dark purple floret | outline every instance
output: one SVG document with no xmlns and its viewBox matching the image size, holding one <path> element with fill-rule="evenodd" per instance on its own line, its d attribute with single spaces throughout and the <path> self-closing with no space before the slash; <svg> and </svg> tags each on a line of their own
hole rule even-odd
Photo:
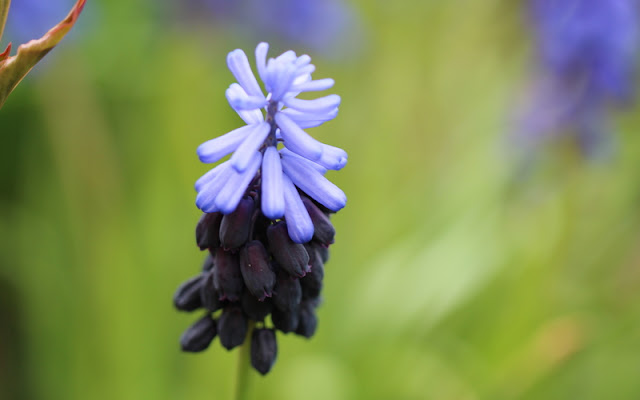
<svg viewBox="0 0 640 400">
<path fill-rule="evenodd" d="M 222 346 L 229 350 L 244 343 L 247 334 L 248 326 L 248 322 L 240 307 L 232 306 L 224 309 L 222 314 L 219 319 L 218 326 L 219 335 Z"/>
<path fill-rule="evenodd" d="M 239 300 L 244 284 L 240 269 L 238 256 L 220 248 L 216 249 L 215 268 L 213 269 L 214 275 L 214 283 L 219 295 L 219 300 L 224 300 L 235 301 Z"/>
<path fill-rule="evenodd" d="M 202 269 L 203 272 L 206 272 L 212 269 L 214 265 L 214 255 L 210 253 L 209 253 L 203 262 Z M 214 252 L 215 254 L 215 249 Z"/>
<path fill-rule="evenodd" d="M 256 321 L 262 321 L 271 313 L 272 309 L 272 303 L 270 299 L 265 299 L 264 301 L 260 301 L 248 291 L 245 291 L 241 299 L 241 305 L 244 312 L 251 320 Z"/>
<path fill-rule="evenodd" d="M 299 308 L 299 323 L 296 329 L 295 333 L 299 335 L 307 338 L 311 338 L 314 334 L 317 328 L 317 319 L 314 302 L 310 301 L 303 301 Z"/>
<path fill-rule="evenodd" d="M 288 311 L 283 311 L 275 307 L 274 307 L 272 311 L 272 321 L 275 327 L 276 328 L 284 333 L 294 332 L 297 328 L 299 323 L 299 317 L 298 310 Z"/>
<path fill-rule="evenodd" d="M 246 196 L 239 203 L 235 211 L 223 217 L 220 227 L 220 239 L 222 247 L 227 250 L 236 250 L 246 243 L 248 239 L 255 208 L 255 203 L 252 197 Z"/>
<path fill-rule="evenodd" d="M 215 287 L 215 280 L 214 271 L 210 271 L 205 274 L 201 284 L 200 293 L 201 302 L 203 307 L 209 311 L 214 312 L 218 310 L 222 307 L 222 301 L 219 300 L 220 295 L 219 294 Z"/>
<path fill-rule="evenodd" d="M 206 315 L 186 330 L 181 337 L 180 342 L 183 351 L 192 352 L 199 352 L 205 350 L 210 344 L 215 337 L 217 332 L 216 325 L 216 321 L 212 319 L 210 315 Z"/>
<path fill-rule="evenodd" d="M 273 329 L 260 328 L 253 331 L 251 342 L 251 363 L 254 368 L 263 375 L 269 372 L 274 364 L 277 356 L 277 344 L 275 332 Z"/>
<path fill-rule="evenodd" d="M 208 248 L 215 248 L 220 246 L 220 239 L 219 234 L 222 217 L 222 213 L 216 212 L 214 213 L 204 213 L 201 217 L 196 227 L 196 241 L 201 250 Z"/>
<path fill-rule="evenodd" d="M 302 244 L 294 243 L 289 236 L 285 222 L 281 221 L 270 226 L 267 230 L 267 234 L 269 242 L 269 248 L 274 258 L 279 264 L 283 270 L 295 277 L 303 277 L 309 270 L 309 255 Z"/>
<path fill-rule="evenodd" d="M 276 285 L 274 289 L 274 295 L 272 300 L 275 307 L 283 311 L 293 311 L 297 309 L 302 299 L 302 291 L 299 279 L 295 279 L 285 273 L 281 273 L 278 277 Z"/>
<path fill-rule="evenodd" d="M 178 287 L 174 295 L 173 301 L 176 308 L 181 311 L 186 311 L 188 312 L 193 311 L 202 306 L 202 303 L 200 297 L 200 289 L 202 282 L 202 275 L 198 275 L 188 280 Z"/>
<path fill-rule="evenodd" d="M 260 300 L 264 300 L 267 297 L 271 297 L 276 280 L 275 274 L 270 265 L 268 254 L 264 246 L 260 241 L 254 240 L 245 245 L 240 252 L 240 265 L 245 284 L 251 293 Z"/>
<path fill-rule="evenodd" d="M 303 203 L 308 212 L 314 226 L 314 238 L 324 244 L 328 245 L 334 243 L 335 234 L 335 230 L 329 219 L 329 217 L 319 209 L 313 201 L 305 196 L 302 196 Z"/>
</svg>

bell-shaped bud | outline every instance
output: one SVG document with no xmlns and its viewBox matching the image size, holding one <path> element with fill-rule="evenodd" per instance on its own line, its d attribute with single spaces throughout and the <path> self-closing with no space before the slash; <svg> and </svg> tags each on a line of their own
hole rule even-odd
<svg viewBox="0 0 640 400">
<path fill-rule="evenodd" d="M 215 248 L 220 246 L 220 239 L 219 235 L 221 222 L 223 215 L 217 211 L 213 213 L 204 213 L 201 217 L 196 227 L 196 241 L 201 250 L 208 248 Z"/>
<path fill-rule="evenodd" d="M 262 329 L 255 329 L 252 334 L 250 354 L 251 356 L 251 364 L 257 371 L 263 375 L 267 374 L 270 371 L 276 360 L 277 354 L 277 344 L 275 332 L 273 329 L 260 328 Z"/>
<path fill-rule="evenodd" d="M 240 269 L 238 256 L 222 249 L 222 248 L 216 249 L 215 264 L 215 268 L 212 270 L 214 274 L 214 282 L 215 288 L 218 292 L 220 300 L 239 301 L 244 284 Z"/>
<path fill-rule="evenodd" d="M 236 250 L 246 243 L 248 239 L 255 207 L 253 198 L 249 196 L 245 196 L 239 203 L 236 209 L 232 213 L 225 215 L 222 219 L 220 227 L 220 239 L 222 247 L 227 250 Z"/>
<path fill-rule="evenodd" d="M 190 352 L 199 352 L 205 350 L 210 344 L 215 337 L 217 332 L 216 325 L 216 321 L 212 319 L 210 315 L 207 314 L 187 329 L 180 338 L 180 343 L 183 351 Z"/>
<path fill-rule="evenodd" d="M 220 296 L 218 292 L 215 287 L 215 280 L 214 271 L 210 271 L 204 275 L 200 289 L 200 295 L 202 306 L 211 312 L 215 312 L 222 307 L 222 303 L 219 299 Z"/>
<path fill-rule="evenodd" d="M 254 240 L 245 245 L 240 252 L 240 267 L 244 282 L 250 292 L 261 301 L 267 297 L 271 297 L 276 280 L 276 276 L 270 265 L 268 253 L 260 241 Z"/>
<path fill-rule="evenodd" d="M 302 200 L 314 226 L 314 238 L 324 244 L 331 244 L 334 242 L 335 230 L 329 219 L 329 217 L 318 208 L 311 199 L 305 196 L 302 196 Z"/>
<path fill-rule="evenodd" d="M 299 322 L 295 332 L 298 335 L 303 336 L 307 338 L 311 338 L 314 334 L 317 328 L 317 324 L 318 320 L 316 315 L 314 302 L 310 301 L 303 301 L 299 308 Z"/>
<path fill-rule="evenodd" d="M 293 332 L 297 329 L 299 322 L 299 316 L 298 309 L 291 311 L 283 311 L 275 307 L 274 307 L 272 311 L 272 321 L 275 327 L 279 330 L 285 333 Z"/>
<path fill-rule="evenodd" d="M 311 269 L 300 281 L 302 288 L 303 299 L 316 298 L 320 295 L 323 286 L 324 270 L 324 264 L 322 261 L 320 253 L 320 248 L 324 248 L 319 243 L 315 242 L 305 243 L 305 247 L 310 257 L 310 263 Z"/>
<path fill-rule="evenodd" d="M 294 243 L 289 236 L 285 222 L 280 221 L 268 227 L 267 233 L 269 244 L 269 249 L 274 258 L 285 271 L 291 275 L 297 277 L 303 277 L 309 270 L 309 255 L 302 244 Z"/>
<path fill-rule="evenodd" d="M 272 302 L 268 299 L 263 300 L 265 301 L 260 301 L 253 295 L 248 291 L 245 291 L 242 296 L 241 303 L 242 309 L 249 319 L 256 321 L 262 321 L 271 313 L 272 307 Z"/>
<path fill-rule="evenodd" d="M 223 310 L 218 322 L 218 331 L 221 344 L 228 350 L 240 345 L 243 343 L 247 334 L 248 326 L 248 320 L 239 307 L 228 307 Z"/>
<path fill-rule="evenodd" d="M 302 291 L 300 281 L 291 277 L 288 274 L 282 273 L 278 277 L 274 290 L 274 295 L 272 300 L 275 307 L 283 311 L 292 311 L 297 309 L 302 299 Z"/>
<path fill-rule="evenodd" d="M 204 260 L 202 266 L 202 271 L 205 272 L 209 271 L 213 268 L 214 264 L 214 258 L 215 250 L 214 248 L 213 253 L 210 252 Z"/>
<path fill-rule="evenodd" d="M 325 264 L 328 262 L 329 258 L 329 250 L 328 246 L 324 245 L 319 245 L 317 248 L 318 253 L 320 256 L 321 261 Z"/>
<path fill-rule="evenodd" d="M 192 278 L 181 284 L 176 291 L 173 298 L 174 306 L 181 311 L 193 311 L 201 307 L 202 303 L 200 297 L 200 289 L 203 279 L 203 275 L 199 275 Z"/>
</svg>

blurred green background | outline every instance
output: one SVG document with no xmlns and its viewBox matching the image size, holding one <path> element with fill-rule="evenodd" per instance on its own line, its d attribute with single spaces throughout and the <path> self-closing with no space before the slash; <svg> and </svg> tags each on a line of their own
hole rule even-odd
<svg viewBox="0 0 640 400">
<path fill-rule="evenodd" d="M 535 163 L 524 167 L 507 141 L 510 108 L 533 62 L 520 2 L 501 0 L 401 1 L 353 1 L 362 22 L 362 43 L 348 58 L 312 54 L 319 78 L 333 77 L 343 101 L 338 119 L 308 132 L 320 140 L 345 149 L 351 154 L 347 168 L 329 177 L 349 195 L 348 206 L 333 218 L 338 234 L 326 270 L 324 298 L 317 335 L 311 340 L 280 334 L 277 364 L 267 377 L 252 376 L 250 395 L 256 399 L 640 399 L 640 144 L 638 108 L 616 115 L 618 152 L 607 161 L 586 161 L 570 143 L 559 142 L 537 155 Z M 231 399 L 238 353 L 224 351 L 216 340 L 204 354 L 181 354 L 177 338 L 197 316 L 176 312 L 170 302 L 176 286 L 198 271 L 203 256 L 195 245 L 194 228 L 200 214 L 194 204 L 193 182 L 210 167 L 200 164 L 194 151 L 199 144 L 242 124 L 227 104 L 223 92 L 234 79 L 225 66 L 226 53 L 238 47 L 252 53 L 257 39 L 216 25 L 180 23 L 170 19 L 171 7 L 155 1 L 89 0 L 79 26 L 21 83 L 0 112 L 0 399 L 103 399 Z M 284 41 L 272 44 L 271 56 L 291 47 L 304 53 L 305 47 Z"/>
</svg>

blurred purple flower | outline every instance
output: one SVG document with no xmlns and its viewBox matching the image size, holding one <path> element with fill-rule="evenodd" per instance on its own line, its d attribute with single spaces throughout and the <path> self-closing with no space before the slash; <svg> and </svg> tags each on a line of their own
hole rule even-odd
<svg viewBox="0 0 640 400">
<path fill-rule="evenodd" d="M 635 0 L 530 0 L 530 13 L 540 65 L 519 122 L 519 138 L 527 145 L 535 145 L 561 132 L 570 132 L 575 136 L 583 151 L 589 155 L 600 152 L 605 144 L 611 140 L 608 130 L 608 113 L 610 105 L 620 105 L 630 100 L 633 94 L 633 73 L 638 44 L 637 7 Z"/>
<path fill-rule="evenodd" d="M 362 34 L 361 25 L 356 11 L 342 0 L 232 0 L 188 0 L 186 8 L 190 20 L 194 17 L 204 17 L 209 24 L 212 20 L 219 25 L 226 25 L 245 34 L 251 35 L 252 40 L 262 39 L 281 42 L 289 46 L 293 44 L 302 46 L 308 50 L 336 56 L 342 56 L 359 48 Z"/>
</svg>

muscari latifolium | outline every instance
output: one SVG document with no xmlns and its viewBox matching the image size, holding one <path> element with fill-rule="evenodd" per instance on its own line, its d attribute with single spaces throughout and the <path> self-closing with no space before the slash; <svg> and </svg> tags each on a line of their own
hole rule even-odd
<svg viewBox="0 0 640 400">
<path fill-rule="evenodd" d="M 82 11 L 85 4 L 86 0 L 78 0 L 71 10 L 67 17 L 51 29 L 41 38 L 32 40 L 19 46 L 16 55 L 10 56 L 12 46 L 11 42 L 7 47 L 0 55 L 0 107 L 4 104 L 7 98 L 20 82 L 39 61 L 60 42 L 73 26 Z M 11 18 L 10 0 L 0 0 L 0 38 L 2 38 L 6 21 Z"/>
<path fill-rule="evenodd" d="M 196 181 L 196 205 L 204 212 L 196 228 L 196 241 L 201 250 L 209 251 L 200 273 L 182 284 L 175 293 L 174 304 L 181 311 L 204 309 L 204 315 L 185 331 L 180 340 L 183 351 L 196 352 L 205 350 L 216 336 L 227 350 L 242 345 L 249 334 L 251 365 L 262 374 L 269 372 L 277 356 L 276 330 L 311 338 L 318 324 L 315 311 L 319 304 L 329 245 L 333 243 L 335 231 L 328 216 L 346 206 L 346 195 L 323 175 L 329 170 L 340 170 L 348 161 L 346 151 L 322 143 L 309 136 L 303 129 L 319 126 L 337 116 L 340 97 L 333 94 L 311 100 L 297 99 L 299 93 L 330 89 L 335 82 L 331 79 L 311 80 L 315 68 L 308 55 L 297 56 L 292 50 L 267 60 L 268 43 L 260 43 L 255 50 L 257 70 L 267 92 L 265 97 L 243 50 L 229 52 L 227 63 L 236 80 L 225 92 L 229 103 L 247 125 L 201 144 L 197 152 L 202 163 L 216 163 L 232 152 L 231 156 Z"/>
</svg>

